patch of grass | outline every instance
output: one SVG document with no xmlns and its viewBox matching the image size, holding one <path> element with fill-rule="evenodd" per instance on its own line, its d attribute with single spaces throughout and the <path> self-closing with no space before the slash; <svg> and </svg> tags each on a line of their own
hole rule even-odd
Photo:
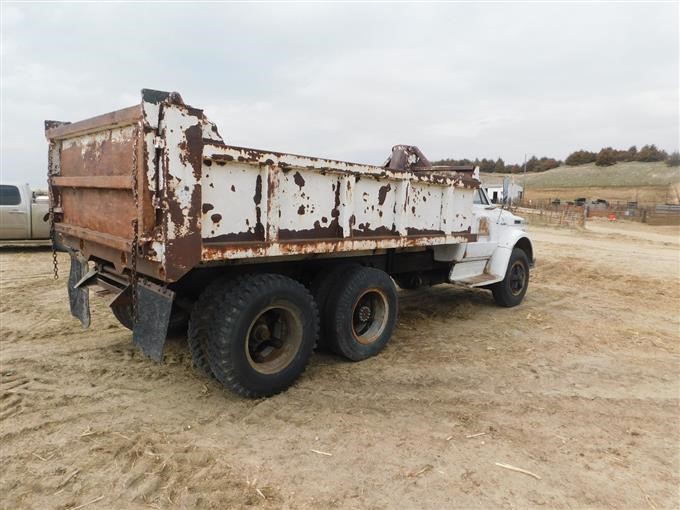
<svg viewBox="0 0 680 510">
<path fill-rule="evenodd" d="M 621 187 L 665 186 L 680 182 L 680 169 L 676 167 L 669 167 L 663 162 L 623 162 L 607 167 L 598 167 L 594 163 L 576 166 L 562 166 L 545 172 L 526 174 L 526 180 L 527 188 L 556 188 Z M 482 174 L 482 181 L 486 183 L 501 183 L 505 174 Z M 521 174 L 514 174 L 515 182 L 523 183 L 525 177 Z"/>
</svg>

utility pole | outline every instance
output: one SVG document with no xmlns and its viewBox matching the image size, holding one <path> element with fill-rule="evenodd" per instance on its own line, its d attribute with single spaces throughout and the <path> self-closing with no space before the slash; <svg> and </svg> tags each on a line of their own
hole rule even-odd
<svg viewBox="0 0 680 510">
<path fill-rule="evenodd" d="M 524 201 L 526 196 L 526 182 L 527 162 L 527 155 L 525 151 L 524 158 L 524 165 L 523 180 L 522 201 Z"/>
</svg>

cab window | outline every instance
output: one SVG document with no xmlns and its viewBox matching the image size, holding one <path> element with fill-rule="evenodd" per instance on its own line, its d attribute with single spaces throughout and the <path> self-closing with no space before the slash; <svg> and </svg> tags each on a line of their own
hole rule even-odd
<svg viewBox="0 0 680 510">
<path fill-rule="evenodd" d="M 8 185 L 0 185 L 0 206 L 15 206 L 21 204 L 21 197 L 18 189 L 16 186 Z"/>
</svg>

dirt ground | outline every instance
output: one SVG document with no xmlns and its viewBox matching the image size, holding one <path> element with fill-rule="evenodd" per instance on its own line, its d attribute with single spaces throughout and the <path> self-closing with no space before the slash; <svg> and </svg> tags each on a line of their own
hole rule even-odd
<svg viewBox="0 0 680 510">
<path fill-rule="evenodd" d="M 0 499 L 2 508 L 229 508 L 233 507 L 358 508 L 628 508 L 657 510 L 680 507 L 680 230 L 676 227 L 591 223 L 586 231 L 533 227 L 538 260 L 525 303 L 514 309 L 497 309 L 486 291 L 444 286 L 402 293 L 399 326 L 393 339 L 381 356 L 355 364 L 317 353 L 304 375 L 292 389 L 274 398 L 254 401 L 240 399 L 192 369 L 186 347 L 180 339 L 169 345 L 164 365 L 151 362 L 132 346 L 130 332 L 117 325 L 103 300 L 93 297 L 93 327 L 85 331 L 69 316 L 64 278 L 52 281 L 49 251 L 0 251 L 1 266 Z M 509 464 L 535 473 L 537 478 L 496 465 Z M 69 271 L 66 256 L 59 257 L 63 276 Z"/>
</svg>

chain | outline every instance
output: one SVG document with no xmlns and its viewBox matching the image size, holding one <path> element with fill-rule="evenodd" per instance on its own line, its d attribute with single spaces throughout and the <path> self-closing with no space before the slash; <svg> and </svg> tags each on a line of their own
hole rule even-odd
<svg viewBox="0 0 680 510">
<path fill-rule="evenodd" d="M 137 260 L 139 241 L 139 225 L 138 221 L 139 211 L 138 181 L 137 168 L 138 130 L 135 130 L 133 135 L 135 140 L 133 148 L 131 178 L 135 217 L 132 222 L 133 232 L 133 237 L 131 249 L 131 276 L 132 298 L 132 317 L 133 325 L 137 323 Z"/>
<path fill-rule="evenodd" d="M 58 272 L 58 262 L 55 244 L 56 240 L 55 229 L 54 206 L 55 197 L 52 184 L 53 172 L 53 151 L 55 147 L 55 143 L 50 141 L 48 152 L 48 182 L 49 204 L 49 216 L 50 226 L 49 235 L 51 240 L 53 265 L 53 277 L 56 281 L 59 277 Z"/>
</svg>

